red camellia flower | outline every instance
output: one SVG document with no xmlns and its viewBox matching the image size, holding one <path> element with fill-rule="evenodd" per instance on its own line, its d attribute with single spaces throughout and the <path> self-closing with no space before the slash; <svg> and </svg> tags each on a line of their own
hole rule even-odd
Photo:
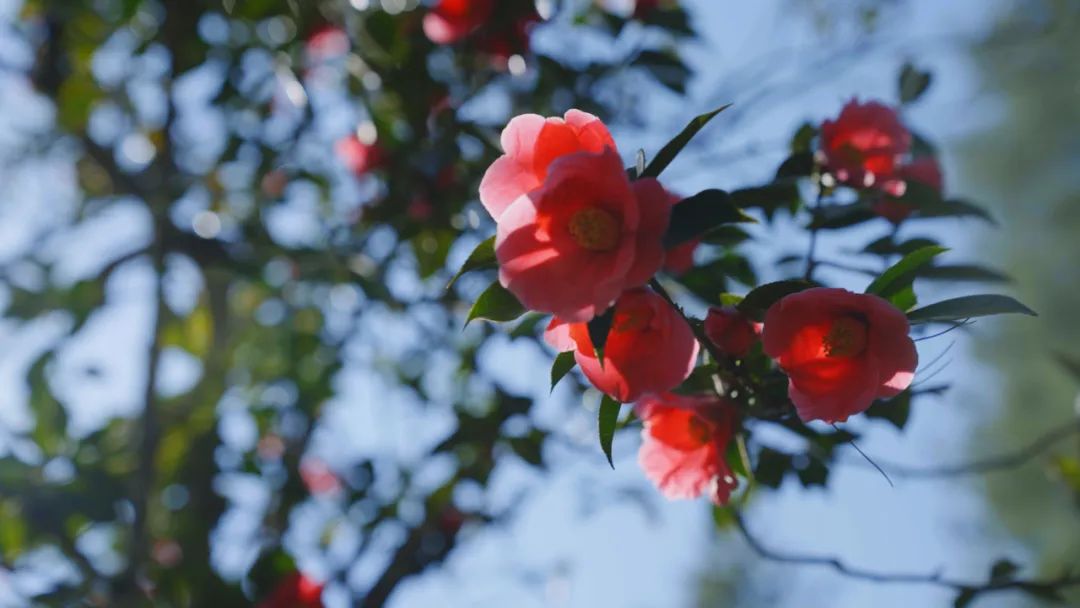
<svg viewBox="0 0 1080 608">
<path fill-rule="evenodd" d="M 323 608 L 321 597 L 323 589 L 323 585 L 298 572 L 294 572 L 281 581 L 267 598 L 260 604 L 258 608 Z"/>
<path fill-rule="evenodd" d="M 628 180 L 618 154 L 609 148 L 597 154 L 579 153 L 562 157 L 553 163 L 543 185 L 526 196 L 520 197 L 498 217 L 495 247 L 500 282 L 529 309 L 553 314 L 568 322 L 585 322 L 605 310 L 627 289 L 645 284 L 662 266 L 664 255 L 661 239 L 668 226 L 670 210 L 666 192 L 655 179 Z"/>
<path fill-rule="evenodd" d="M 353 135 L 340 138 L 335 145 L 335 152 L 348 169 L 356 175 L 361 176 L 382 165 L 385 159 L 382 150 L 377 143 L 366 144 Z"/>
<path fill-rule="evenodd" d="M 426 36 L 433 42 L 437 44 L 451 44 L 460 40 L 465 37 L 488 20 L 491 14 L 494 4 L 494 0 L 439 0 L 423 18 L 423 29 Z"/>
<path fill-rule="evenodd" d="M 335 26 L 324 25 L 313 32 L 305 42 L 305 51 L 311 61 L 317 62 L 331 60 L 345 55 L 350 50 L 350 41 L 345 31 Z"/>
<path fill-rule="evenodd" d="M 911 135 L 901 122 L 896 110 L 877 102 L 861 104 L 855 99 L 844 106 L 837 120 L 827 120 L 822 124 L 820 132 L 821 155 L 826 166 L 839 182 L 856 187 L 888 187 L 884 184 L 892 179 L 902 156 L 908 152 L 911 144 Z"/>
<path fill-rule="evenodd" d="M 763 335 L 764 350 L 789 375 L 789 395 L 803 421 L 822 420 L 829 423 L 840 422 L 868 408 L 875 399 L 893 397 L 911 385 L 917 363 L 917 353 L 914 343 L 908 334 L 909 324 L 904 314 L 887 301 L 875 295 L 859 294 L 836 288 L 812 288 L 786 297 L 771 306 L 766 314 Z"/>
<path fill-rule="evenodd" d="M 935 158 L 928 156 L 917 158 L 900 168 L 896 175 L 906 183 L 911 181 L 918 182 L 931 188 L 940 195 L 943 191 L 943 177 L 941 169 Z M 897 225 L 911 215 L 914 210 L 912 206 L 903 202 L 897 197 L 887 193 L 882 199 L 873 205 L 873 211 Z"/>
<path fill-rule="evenodd" d="M 501 143 L 504 153 L 486 171 L 479 188 L 481 202 L 496 221 L 513 202 L 542 185 L 553 161 L 563 156 L 577 152 L 600 152 L 607 148 L 615 149 L 616 145 L 605 125 L 594 115 L 572 109 L 562 118 L 546 118 L 533 114 L 517 116 L 508 123 L 501 135 Z"/>
<path fill-rule="evenodd" d="M 514 55 L 523 55 L 528 52 L 530 45 L 530 32 L 533 26 L 542 19 L 530 1 L 525 11 L 511 21 L 511 25 L 504 27 L 495 26 L 486 28 L 478 37 L 476 41 L 476 46 L 479 50 L 493 57 L 495 65 L 500 69 L 505 69 L 508 59 Z"/>
<path fill-rule="evenodd" d="M 646 475 L 660 490 L 663 495 L 670 499 L 695 498 L 707 493 L 711 501 L 718 505 L 726 504 L 732 491 L 738 486 L 737 479 L 725 460 L 725 454 L 735 429 L 735 411 L 731 403 L 708 396 L 684 396 L 666 393 L 645 395 L 635 406 L 636 413 L 643 422 L 642 438 L 643 442 L 639 451 L 639 463 Z"/>
<path fill-rule="evenodd" d="M 560 351 L 575 350 L 575 359 L 585 375 L 595 387 L 622 402 L 634 401 L 646 393 L 668 391 L 684 381 L 693 369 L 699 346 L 687 324 L 660 296 L 644 288 L 628 290 L 617 300 L 612 325 L 605 345 L 603 366 L 598 362 L 586 323 L 567 323 L 557 318 L 552 320 L 545 334 L 547 342 Z"/>
<path fill-rule="evenodd" d="M 710 308 L 704 322 L 704 327 L 706 335 L 712 343 L 716 345 L 718 349 L 726 354 L 736 357 L 743 357 L 759 339 L 762 326 L 743 314 L 733 307 L 728 306 L 721 308 Z"/>
</svg>

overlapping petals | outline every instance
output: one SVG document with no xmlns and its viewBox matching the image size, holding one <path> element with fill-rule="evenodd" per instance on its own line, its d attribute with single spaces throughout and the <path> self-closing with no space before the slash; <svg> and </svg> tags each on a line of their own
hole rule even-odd
<svg viewBox="0 0 1080 608">
<path fill-rule="evenodd" d="M 902 312 L 881 297 L 832 288 L 813 288 L 783 298 L 767 310 L 763 334 L 764 351 L 789 375 L 789 395 L 803 421 L 840 422 L 868 408 L 875 399 L 895 396 L 910 385 L 917 363 L 917 350 L 909 335 L 908 321 Z"/>
<path fill-rule="evenodd" d="M 839 116 L 834 120 L 825 120 L 821 126 L 820 135 L 821 155 L 827 169 L 841 183 L 857 187 L 878 187 L 888 190 L 903 156 L 908 153 L 911 145 L 911 135 L 901 122 L 897 112 L 892 108 L 878 102 L 861 103 L 853 99 L 844 106 Z"/>
</svg>

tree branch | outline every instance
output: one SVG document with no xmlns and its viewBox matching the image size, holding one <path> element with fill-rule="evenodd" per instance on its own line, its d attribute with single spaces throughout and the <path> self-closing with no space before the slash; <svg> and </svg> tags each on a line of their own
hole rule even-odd
<svg viewBox="0 0 1080 608">
<path fill-rule="evenodd" d="M 1054 427 L 1018 449 L 1010 452 L 970 462 L 940 467 L 922 467 L 883 462 L 879 459 L 875 458 L 891 476 L 912 479 L 938 479 L 998 472 L 1022 466 L 1039 456 L 1064 439 L 1080 434 L 1080 419 L 1075 419 L 1067 424 Z M 843 464 L 862 464 L 863 461 L 839 461 Z"/>
<path fill-rule="evenodd" d="M 948 588 L 972 596 L 979 594 L 1013 589 L 1031 592 L 1056 592 L 1067 588 L 1080 586 L 1080 574 L 1067 574 L 1047 580 L 1026 580 L 1007 577 L 993 578 L 984 583 L 976 583 L 947 578 L 939 572 L 925 573 L 894 573 L 878 571 L 848 565 L 839 558 L 832 556 L 800 554 L 778 551 L 766 546 L 751 533 L 741 513 L 734 512 L 734 520 L 741 535 L 754 552 L 764 559 L 775 562 L 799 565 L 827 567 L 846 577 L 879 583 L 894 584 L 921 584 Z"/>
</svg>

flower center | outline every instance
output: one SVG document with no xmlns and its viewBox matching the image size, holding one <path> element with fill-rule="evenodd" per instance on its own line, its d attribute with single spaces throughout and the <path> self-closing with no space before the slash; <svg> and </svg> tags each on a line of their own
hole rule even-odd
<svg viewBox="0 0 1080 608">
<path fill-rule="evenodd" d="M 698 445 L 703 445 L 708 443 L 712 435 L 712 429 L 710 424 L 697 415 L 691 415 L 688 424 L 688 433 Z"/>
<path fill-rule="evenodd" d="M 574 240 L 586 250 L 602 252 L 615 249 L 619 242 L 619 224 L 616 218 L 610 213 L 597 207 L 587 207 L 574 213 L 569 222 L 569 231 Z"/>
<path fill-rule="evenodd" d="M 867 339 L 867 330 L 865 322 L 856 318 L 846 316 L 835 319 L 829 331 L 823 338 L 823 346 L 827 357 L 852 357 L 857 356 L 865 350 Z"/>
</svg>

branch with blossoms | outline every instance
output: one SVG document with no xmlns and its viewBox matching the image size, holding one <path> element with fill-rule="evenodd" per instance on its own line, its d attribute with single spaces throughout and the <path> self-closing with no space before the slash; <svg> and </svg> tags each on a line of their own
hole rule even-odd
<svg viewBox="0 0 1080 608">
<path fill-rule="evenodd" d="M 852 101 L 832 120 L 799 128 L 773 182 L 728 192 L 712 188 L 684 198 L 673 193 L 658 178 L 679 153 L 724 108 L 696 117 L 646 164 L 641 152 L 634 167 L 626 168 L 613 138 L 598 117 L 573 109 L 561 117 L 519 116 L 510 121 L 500 137 L 504 153 L 489 167 L 479 187 L 480 200 L 496 223 L 496 234 L 476 248 L 457 274 L 497 269 L 497 279 L 476 298 L 467 320 L 511 321 L 528 311 L 551 315 L 543 339 L 559 353 L 551 370 L 552 387 L 575 367 L 604 395 L 598 413 L 598 437 L 610 463 L 613 438 L 630 418 L 620 415 L 624 403 L 643 424 L 638 460 L 645 474 L 668 499 L 707 496 L 717 506 L 727 505 L 738 492 L 743 503 L 757 484 L 777 488 L 789 474 L 806 486 L 824 484 L 837 447 L 853 442 L 857 436 L 835 425 L 857 415 L 883 418 L 902 428 L 909 415 L 919 355 L 913 336 L 936 324 L 955 327 L 987 315 L 1034 312 L 1007 295 L 977 293 L 918 307 L 915 279 L 961 281 L 1000 276 L 978 266 L 939 263 L 947 247 L 925 238 L 899 240 L 906 223 L 935 217 L 990 217 L 975 204 L 944 198 L 943 178 L 929 142 L 906 126 L 897 110 L 883 103 Z M 782 212 L 802 221 L 811 238 L 802 274 L 762 285 L 737 247 L 752 237 L 739 225 L 771 220 Z M 860 255 L 879 258 L 885 267 L 860 294 L 816 281 L 816 246 L 828 233 L 883 219 L 888 225 L 885 235 L 866 245 Z M 804 459 L 783 454 L 753 441 L 751 421 L 780 426 L 807 440 L 811 448 Z M 993 581 L 981 586 L 943 582 L 969 595 L 1005 588 L 1044 589 L 1054 584 Z M 683 296 L 709 306 L 704 320 L 687 314 Z M 730 283 L 746 284 L 748 291 L 735 294 Z M 925 582 L 927 577 L 898 577 L 898 581 Z"/>
</svg>

